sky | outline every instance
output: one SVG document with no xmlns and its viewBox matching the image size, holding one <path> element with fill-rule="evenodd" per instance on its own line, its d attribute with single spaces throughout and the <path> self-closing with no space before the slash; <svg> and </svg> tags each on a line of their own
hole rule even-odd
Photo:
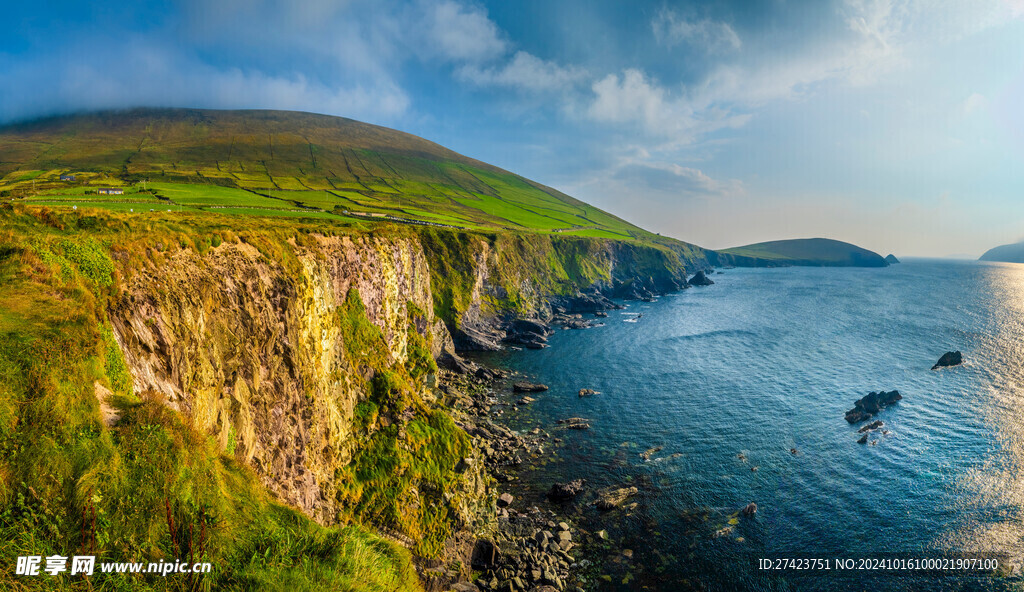
<svg viewBox="0 0 1024 592">
<path fill-rule="evenodd" d="M 0 24 L 0 123 L 91 109 L 145 106 L 290 109 L 344 116 L 409 132 L 564 191 L 648 229 L 714 249 L 783 238 L 830 237 L 899 256 L 978 255 L 993 246 L 1024 238 L 1024 0 L 869 0 L 668 2 L 664 1 L 536 0 L 483 2 L 478 0 L 162 0 L 71 2 L 43 1 L 10 3 Z"/>
</svg>

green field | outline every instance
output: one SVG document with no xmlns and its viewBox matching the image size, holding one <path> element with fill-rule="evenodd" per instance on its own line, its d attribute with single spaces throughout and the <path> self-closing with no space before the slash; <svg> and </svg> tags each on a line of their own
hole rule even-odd
<svg viewBox="0 0 1024 592">
<path fill-rule="evenodd" d="M 564 194 L 504 170 L 458 154 L 419 137 L 342 118 L 291 112 L 144 109 L 54 118 L 0 128 L 0 198 L 61 208 L 64 197 L 83 196 L 101 186 L 123 185 L 127 193 L 151 194 L 163 198 L 170 207 L 191 208 L 238 215 L 347 216 L 373 221 L 369 214 L 381 214 L 397 221 L 429 223 L 471 230 L 554 233 L 581 236 L 664 241 L 632 224 Z M 128 211 L 121 198 L 92 201 L 89 206 Z M 71 184 L 58 180 L 64 172 L 77 175 Z"/>
</svg>

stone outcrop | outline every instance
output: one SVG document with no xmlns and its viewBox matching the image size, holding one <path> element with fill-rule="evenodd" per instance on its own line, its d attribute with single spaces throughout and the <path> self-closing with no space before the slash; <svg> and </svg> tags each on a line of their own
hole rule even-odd
<svg viewBox="0 0 1024 592">
<path fill-rule="evenodd" d="M 582 479 L 578 479 L 564 483 L 554 483 L 547 494 L 548 499 L 555 502 L 562 502 L 570 500 L 576 497 L 583 491 L 586 481 Z"/>
<path fill-rule="evenodd" d="M 713 285 L 714 281 L 707 277 L 707 276 L 703 270 L 696 273 L 688 282 L 690 286 L 706 286 Z"/>
<path fill-rule="evenodd" d="M 600 511 L 609 511 L 621 506 L 631 497 L 637 494 L 639 490 L 637 487 L 630 486 L 623 488 L 609 488 L 599 492 L 595 505 Z"/>
<path fill-rule="evenodd" d="M 932 370 L 935 370 L 939 368 L 959 365 L 963 363 L 963 358 L 960 351 L 951 351 L 942 355 L 935 365 L 933 365 Z"/>
<path fill-rule="evenodd" d="M 542 392 L 548 390 L 548 386 L 543 384 L 525 382 L 521 381 L 513 383 L 513 392 L 521 393 L 524 392 Z"/>
<path fill-rule="evenodd" d="M 883 391 L 873 392 L 854 402 L 854 408 L 846 412 L 845 419 L 852 424 L 861 422 L 869 419 L 886 407 L 891 405 L 899 401 L 903 398 L 897 390 L 887 392 Z"/>
</svg>

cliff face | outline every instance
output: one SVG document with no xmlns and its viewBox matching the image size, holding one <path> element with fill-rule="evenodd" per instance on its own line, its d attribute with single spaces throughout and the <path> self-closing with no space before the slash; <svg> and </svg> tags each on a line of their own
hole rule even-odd
<svg viewBox="0 0 1024 592">
<path fill-rule="evenodd" d="M 407 364 L 413 354 L 411 340 L 419 336 L 425 345 L 445 343 L 448 337 L 443 324 L 434 322 L 429 273 L 425 258 L 415 239 L 310 237 L 294 247 L 295 260 L 288 268 L 246 243 L 224 243 L 202 255 L 191 249 L 177 251 L 127 275 L 122 296 L 110 311 L 110 319 L 139 393 L 150 390 L 164 394 L 168 405 L 190 417 L 196 427 L 215 436 L 224 450 L 253 465 L 270 491 L 322 523 L 334 523 L 340 513 L 336 471 L 350 463 L 373 426 L 356 426 L 356 406 L 370 396 L 370 382 L 379 371 Z M 366 319 L 380 331 L 384 346 L 379 359 L 367 362 L 353 348 L 355 335 L 346 335 L 342 315 L 353 293 L 364 306 Z M 430 389 L 415 385 L 416 395 L 425 402 L 431 401 Z M 394 409 L 395 414 L 415 415 L 407 409 Z"/>
<path fill-rule="evenodd" d="M 435 313 L 445 321 L 459 349 L 496 349 L 508 323 L 517 318 L 549 319 L 555 306 L 571 311 L 594 296 L 636 298 L 687 288 L 687 274 L 710 267 L 703 250 L 681 252 L 662 245 L 601 239 L 557 237 L 542 235 L 474 235 L 429 231 L 423 234 L 422 241 L 430 267 L 435 288 Z"/>
<path fill-rule="evenodd" d="M 144 250 L 135 244 L 132 255 L 112 253 L 120 263 L 121 286 L 108 311 L 112 332 L 123 353 L 136 393 L 156 393 L 196 429 L 213 437 L 223 452 L 251 466 L 268 490 L 325 526 L 357 519 L 370 523 L 425 557 L 452 556 L 453 535 L 461 531 L 486 529 L 493 517 L 493 496 L 482 464 L 467 435 L 454 425 L 434 384 L 435 360 L 444 350 L 499 348 L 505 327 L 516 318 L 549 318 L 554 307 L 569 310 L 607 295 L 639 295 L 685 288 L 687 269 L 700 266 L 668 248 L 595 239 L 570 239 L 514 235 L 479 235 L 430 231 L 419 234 L 327 236 L 303 232 L 285 240 L 257 235 L 217 242 L 208 248 L 169 246 L 151 239 Z"/>
</svg>

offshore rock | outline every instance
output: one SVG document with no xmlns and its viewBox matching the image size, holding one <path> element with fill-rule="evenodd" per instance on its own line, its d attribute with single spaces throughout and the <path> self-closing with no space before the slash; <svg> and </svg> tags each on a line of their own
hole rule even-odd
<svg viewBox="0 0 1024 592">
<path fill-rule="evenodd" d="M 596 507 L 602 511 L 608 511 L 620 506 L 628 499 L 639 492 L 638 487 L 632 487 L 606 489 L 599 492 L 599 496 L 595 503 Z"/>
<path fill-rule="evenodd" d="M 527 382 L 515 382 L 513 385 L 513 392 L 542 392 L 548 390 L 548 386 L 543 384 L 537 383 L 536 384 Z"/>
<path fill-rule="evenodd" d="M 547 494 L 549 500 L 557 502 L 562 502 L 570 500 L 582 493 L 586 482 L 584 479 L 578 479 L 565 483 L 554 483 Z"/>
<path fill-rule="evenodd" d="M 942 367 L 948 367 L 962 364 L 963 360 L 962 355 L 960 351 L 952 351 L 944 353 L 935 365 L 933 365 L 932 370 L 935 370 Z"/>
<path fill-rule="evenodd" d="M 707 277 L 704 271 L 702 270 L 696 273 L 688 282 L 691 286 L 706 286 L 713 285 L 714 281 Z"/>
<path fill-rule="evenodd" d="M 888 392 L 882 391 L 869 393 L 868 395 L 856 401 L 854 408 L 846 412 L 845 419 L 852 424 L 869 419 L 884 408 L 897 402 L 903 398 L 897 390 Z"/>
</svg>

